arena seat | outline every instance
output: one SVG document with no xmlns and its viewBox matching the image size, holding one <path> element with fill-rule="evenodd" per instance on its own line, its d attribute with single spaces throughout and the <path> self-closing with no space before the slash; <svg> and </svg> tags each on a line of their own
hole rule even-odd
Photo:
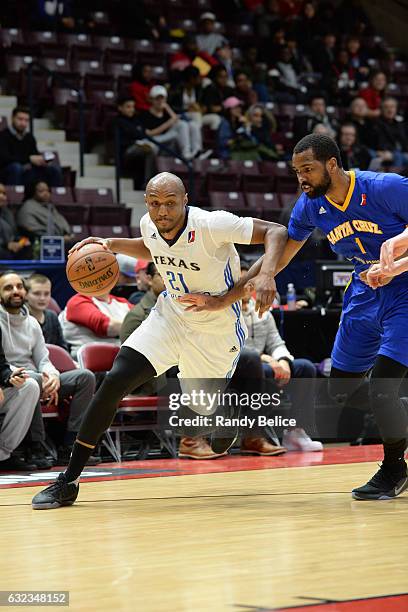
<svg viewBox="0 0 408 612">
<path fill-rule="evenodd" d="M 121 462 L 121 446 L 120 433 L 128 431 L 141 431 L 152 430 L 162 445 L 166 448 L 173 458 L 177 458 L 177 453 L 174 435 L 159 430 L 157 420 L 157 413 L 158 397 L 128 395 L 121 400 L 112 425 L 106 432 L 102 442 L 116 461 Z M 88 369 L 96 373 L 109 371 L 119 350 L 117 346 L 103 342 L 85 344 L 79 348 L 77 356 L 80 367 Z M 150 417 L 134 423 L 128 423 L 124 422 L 124 415 L 147 413 Z"/>
<path fill-rule="evenodd" d="M 100 206 L 106 205 L 110 206 L 114 205 L 114 202 L 112 189 L 108 188 L 101 188 L 97 189 L 91 188 L 75 188 L 74 190 L 75 198 L 76 202 L 83 204 L 95 205 Z"/>
<path fill-rule="evenodd" d="M 211 208 L 216 209 L 224 209 L 237 211 L 245 208 L 245 202 L 244 195 L 239 192 L 231 191 L 229 192 L 209 192 L 209 199 Z"/>
</svg>

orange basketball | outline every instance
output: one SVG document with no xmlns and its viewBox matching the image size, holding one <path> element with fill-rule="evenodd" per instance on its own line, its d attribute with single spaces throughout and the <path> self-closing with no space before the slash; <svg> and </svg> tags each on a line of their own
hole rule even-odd
<svg viewBox="0 0 408 612">
<path fill-rule="evenodd" d="M 75 251 L 69 255 L 66 267 L 66 274 L 69 282 L 75 291 L 84 295 L 99 296 L 110 292 L 117 282 L 119 275 L 119 267 L 115 255 L 110 251 L 103 248 L 103 246 L 97 243 L 90 243 Z"/>
</svg>

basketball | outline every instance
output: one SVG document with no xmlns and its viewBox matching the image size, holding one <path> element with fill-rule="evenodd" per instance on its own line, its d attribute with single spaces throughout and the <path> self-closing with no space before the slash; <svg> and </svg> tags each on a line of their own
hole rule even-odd
<svg viewBox="0 0 408 612">
<path fill-rule="evenodd" d="M 119 275 L 119 267 L 115 255 L 110 251 L 103 248 L 103 246 L 97 243 L 90 243 L 75 251 L 69 255 L 66 267 L 66 273 L 68 281 L 76 292 L 86 295 L 91 295 L 96 297 L 110 292 L 117 282 Z"/>
</svg>

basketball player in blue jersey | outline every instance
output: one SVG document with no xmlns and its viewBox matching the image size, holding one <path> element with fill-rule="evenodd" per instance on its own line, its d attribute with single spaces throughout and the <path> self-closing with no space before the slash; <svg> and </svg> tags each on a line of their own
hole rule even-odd
<svg viewBox="0 0 408 612">
<path fill-rule="evenodd" d="M 177 176 L 169 173 L 161 173 L 151 179 L 147 186 L 145 197 L 147 211 L 140 223 L 142 239 L 104 239 L 92 237 L 81 242 L 74 249 L 90 242 L 100 243 L 113 251 L 144 259 L 153 259 L 166 287 L 145 321 L 130 335 L 122 346 L 111 369 L 87 409 L 66 471 L 51 485 L 33 498 L 33 509 L 48 509 L 73 504 L 78 494 L 80 475 L 92 451 L 112 421 L 119 403 L 124 395 L 174 366 L 178 366 L 183 393 L 191 383 L 194 389 L 203 389 L 204 379 L 227 380 L 232 377 L 247 334 L 240 303 L 233 304 L 231 308 L 211 313 L 195 313 L 178 300 L 187 292 L 207 292 L 213 295 L 225 294 L 240 278 L 240 261 L 234 244 L 264 244 L 265 252 L 262 269 L 256 282 L 257 306 L 261 312 L 268 308 L 276 292 L 274 276 L 286 242 L 287 232 L 283 226 L 248 217 L 240 217 L 225 211 L 209 211 L 187 206 L 188 200 L 183 183 Z M 213 451 L 224 453 L 234 441 L 233 437 L 212 439 Z M 208 410 L 208 406 L 194 406 L 193 411 Z"/>
<path fill-rule="evenodd" d="M 345 172 L 342 167 L 339 149 L 331 138 L 321 135 L 307 135 L 294 148 L 292 163 L 303 192 L 294 206 L 288 228 L 289 238 L 277 271 L 284 268 L 302 247 L 314 228 L 318 227 L 326 234 L 333 251 L 354 263 L 355 268 L 350 285 L 345 292 L 341 321 L 332 352 L 331 391 L 334 396 L 345 399 L 356 395 L 363 379 L 371 372 L 370 385 L 371 404 L 383 439 L 384 459 L 379 470 L 367 484 L 352 491 L 353 498 L 360 500 L 386 499 L 396 497 L 408 487 L 407 467 L 404 457 L 407 441 L 407 417 L 399 398 L 399 387 L 408 370 L 408 272 L 383 280 L 375 291 L 363 281 L 371 266 L 379 263 L 382 244 L 403 232 L 408 223 L 408 179 L 398 175 L 355 171 Z M 198 311 L 213 310 L 227 306 L 243 295 L 245 282 L 255 277 L 262 264 L 259 259 L 240 283 L 223 297 L 186 295 L 183 300 Z"/>
</svg>

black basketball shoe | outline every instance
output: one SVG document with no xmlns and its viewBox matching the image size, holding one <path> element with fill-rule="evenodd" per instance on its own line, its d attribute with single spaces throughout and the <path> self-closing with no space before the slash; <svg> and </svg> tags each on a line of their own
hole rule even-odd
<svg viewBox="0 0 408 612">
<path fill-rule="evenodd" d="M 75 501 L 78 495 L 79 489 L 79 485 L 74 482 L 69 483 L 66 478 L 65 474 L 60 473 L 56 481 L 42 491 L 35 495 L 32 501 L 32 505 L 33 509 L 41 510 L 42 509 L 52 509 L 64 506 L 72 505 Z"/>
<path fill-rule="evenodd" d="M 364 485 L 358 488 L 352 490 L 352 497 L 357 500 L 385 500 L 395 498 L 408 488 L 408 477 L 407 466 L 404 464 L 403 468 L 396 472 L 388 468 L 382 464 L 374 476 Z"/>
</svg>

